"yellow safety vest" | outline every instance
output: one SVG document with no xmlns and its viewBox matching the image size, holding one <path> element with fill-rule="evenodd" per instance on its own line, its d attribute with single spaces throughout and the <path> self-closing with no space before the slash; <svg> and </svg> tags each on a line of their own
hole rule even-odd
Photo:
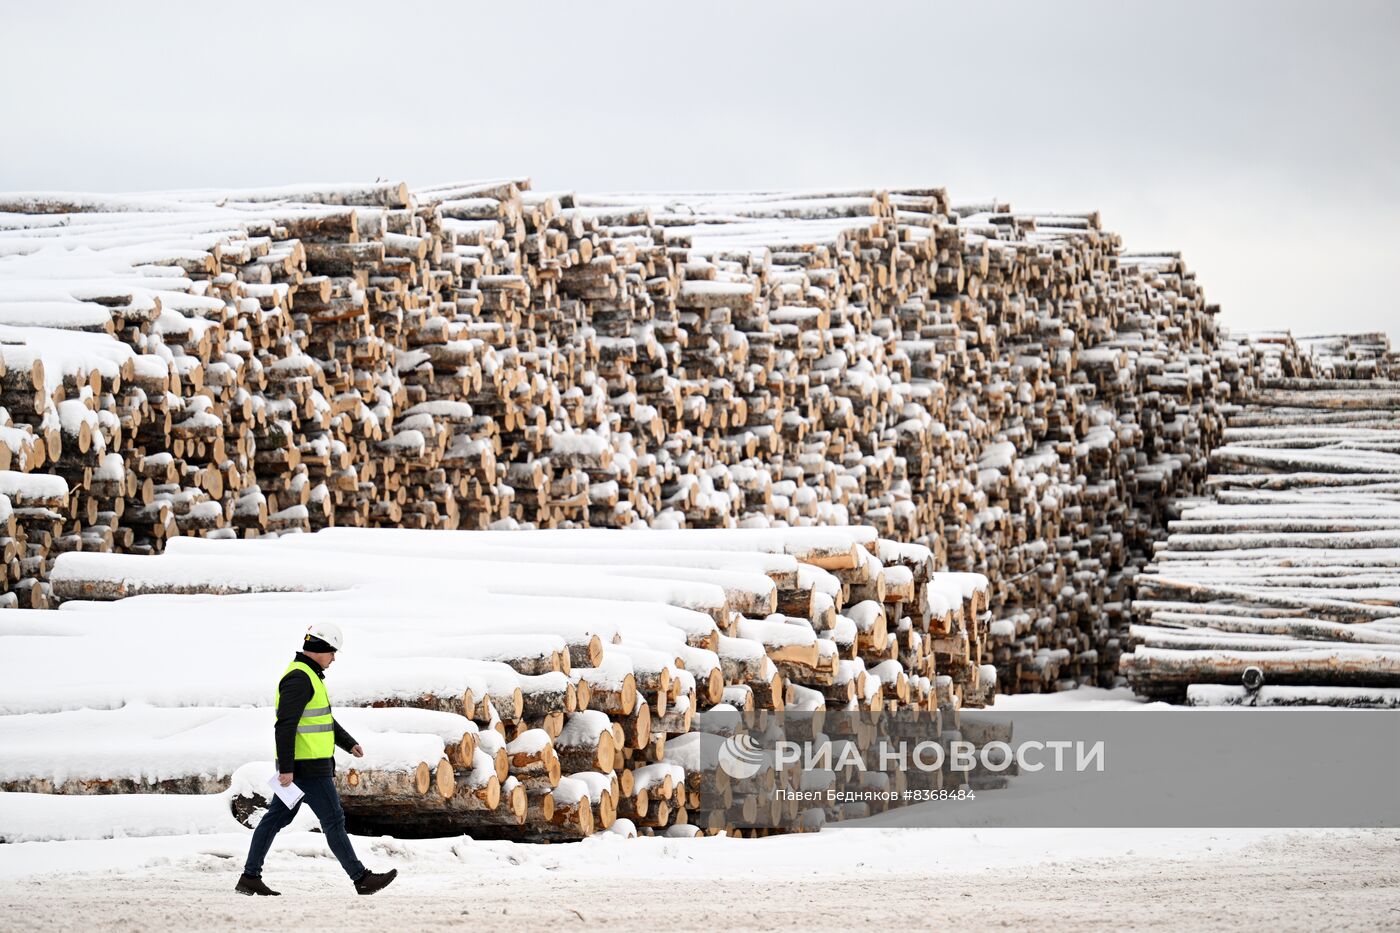
<svg viewBox="0 0 1400 933">
<path fill-rule="evenodd" d="M 310 680 L 314 693 L 297 723 L 294 751 L 294 760 L 324 759 L 333 757 L 335 747 L 333 718 L 328 695 L 324 682 L 307 664 L 294 660 L 284 672 L 284 676 L 294 670 L 304 671 Z M 276 702 L 280 705 L 280 679 Z"/>
</svg>

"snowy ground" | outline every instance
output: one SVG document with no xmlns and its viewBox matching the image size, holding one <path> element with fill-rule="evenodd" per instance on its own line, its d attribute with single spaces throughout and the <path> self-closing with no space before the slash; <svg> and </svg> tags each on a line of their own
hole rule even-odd
<svg viewBox="0 0 1400 933">
<path fill-rule="evenodd" d="M 571 846 L 534 847 L 452 840 L 406 842 L 359 840 L 358 848 L 371 866 L 400 869 L 399 881 L 374 898 L 357 898 L 317 834 L 299 833 L 279 840 L 264 875 L 284 897 L 252 899 L 232 893 L 247 843 L 242 835 L 0 845 L 0 915 L 7 930 L 126 929 L 271 929 L 332 927 L 341 930 L 521 929 L 561 922 L 616 930 L 900 927 L 929 928 L 951 922 L 1042 930 L 1158 926 L 1186 929 L 1227 928 L 1325 930 L 1400 928 L 1400 832 L 1309 832 L 967 830 L 842 830 L 813 836 L 750 840 L 597 839 Z"/>
<path fill-rule="evenodd" d="M 531 846 L 457 839 L 407 841 L 362 838 L 355 841 L 363 859 L 374 869 L 399 868 L 400 880 L 375 898 L 356 898 L 318 833 L 286 831 L 278 839 L 263 875 L 284 897 L 248 899 L 232 893 L 248 843 L 247 831 L 0 845 L 0 925 L 7 931 L 88 928 L 138 930 L 334 928 L 342 930 L 516 929 L 560 922 L 617 929 L 844 929 L 878 923 L 921 929 L 951 923 L 1044 930 L 1152 926 L 1177 928 L 1400 929 L 1400 831 L 935 829 L 846 829 L 762 840 L 594 838 L 575 845 Z M 1007 706 L 1134 704 L 1125 692 L 1084 691 L 1053 699 L 1015 698 Z"/>
<path fill-rule="evenodd" d="M 1124 686 L 1111 689 L 1091 687 L 1046 694 L 997 694 L 991 708 L 997 712 L 1023 710 L 1083 710 L 1106 711 L 1155 709 L 1168 710 L 1177 708 L 1165 703 L 1148 701 L 1134 693 L 1130 688 Z"/>
</svg>

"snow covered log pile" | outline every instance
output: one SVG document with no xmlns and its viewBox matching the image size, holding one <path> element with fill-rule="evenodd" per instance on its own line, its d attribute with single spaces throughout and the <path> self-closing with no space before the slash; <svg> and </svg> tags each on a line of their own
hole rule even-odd
<svg viewBox="0 0 1400 933">
<path fill-rule="evenodd" d="M 679 834 L 819 825 L 849 813 L 776 798 L 773 790 L 793 775 L 770 767 L 740 782 L 715 767 L 716 729 L 701 714 L 759 708 L 792 712 L 928 710 L 931 738 L 955 738 L 960 708 L 985 705 L 995 690 L 995 670 L 980 663 L 990 595 L 981 575 L 936 571 L 928 548 L 881 539 L 868 527 L 785 529 L 446 531 L 338 528 L 241 541 L 179 536 L 156 556 L 77 552 L 60 555 L 52 579 L 62 610 L 0 612 L 0 791 L 71 793 L 221 792 L 244 764 L 271 758 L 272 689 L 309 620 L 328 617 L 343 627 L 348 643 L 327 678 L 337 717 L 366 748 L 366 760 L 343 758 L 339 771 L 346 812 L 364 830 L 567 840 L 610 828 Z M 870 780 L 899 787 L 905 776 L 871 772 Z M 972 776 L 950 773 L 930 777 L 956 787 Z"/>
<path fill-rule="evenodd" d="M 1310 704 L 1400 707 L 1400 378 L 1400 371 L 1383 335 L 1299 340 L 1272 334 L 1244 349 L 1261 360 L 1261 376 L 1230 416 L 1223 444 L 1213 452 L 1207 498 L 1185 500 L 1153 565 L 1139 578 L 1132 652 L 1122 656 L 1122 669 L 1137 692 L 1206 705 L 1267 705 Z"/>
<path fill-rule="evenodd" d="M 46 606 L 52 559 L 69 550 L 156 554 L 175 536 L 237 537 L 334 525 L 456 529 L 501 525 L 710 527 L 859 524 L 931 549 L 939 565 L 993 577 L 991 647 L 1006 691 L 1035 690 L 1112 679 L 1133 571 L 1148 558 L 1171 498 L 1199 490 L 1229 378 L 1250 378 L 1219 357 L 1213 311 L 1178 256 L 1127 254 L 1094 214 L 1025 214 L 998 203 L 953 205 L 943 189 L 590 196 L 531 191 L 525 180 L 410 189 L 399 183 L 118 195 L 0 194 L 0 342 L 4 351 L 0 465 L 10 500 L 3 554 L 10 604 Z"/>
</svg>

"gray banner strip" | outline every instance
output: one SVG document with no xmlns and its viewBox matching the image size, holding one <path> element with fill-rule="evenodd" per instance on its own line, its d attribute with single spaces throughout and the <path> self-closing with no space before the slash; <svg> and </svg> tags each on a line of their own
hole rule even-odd
<svg viewBox="0 0 1400 933">
<path fill-rule="evenodd" d="M 706 781 L 712 798 L 729 802 L 731 814 L 755 813 L 748 825 L 790 828 L 799 822 L 898 827 L 1400 827 L 1400 711 L 1307 709 L 1181 709 L 1158 711 L 962 712 L 955 723 L 935 712 L 793 714 L 697 717 L 704 729 L 717 731 Z"/>
</svg>

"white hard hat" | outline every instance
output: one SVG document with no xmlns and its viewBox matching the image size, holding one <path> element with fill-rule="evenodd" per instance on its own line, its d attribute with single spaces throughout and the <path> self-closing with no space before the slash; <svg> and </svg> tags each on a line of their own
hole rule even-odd
<svg viewBox="0 0 1400 933">
<path fill-rule="evenodd" d="M 304 640 L 315 638 L 320 640 L 331 646 L 331 648 L 338 651 L 343 646 L 343 637 L 340 627 L 330 622 L 317 622 L 308 626 Z"/>
</svg>

